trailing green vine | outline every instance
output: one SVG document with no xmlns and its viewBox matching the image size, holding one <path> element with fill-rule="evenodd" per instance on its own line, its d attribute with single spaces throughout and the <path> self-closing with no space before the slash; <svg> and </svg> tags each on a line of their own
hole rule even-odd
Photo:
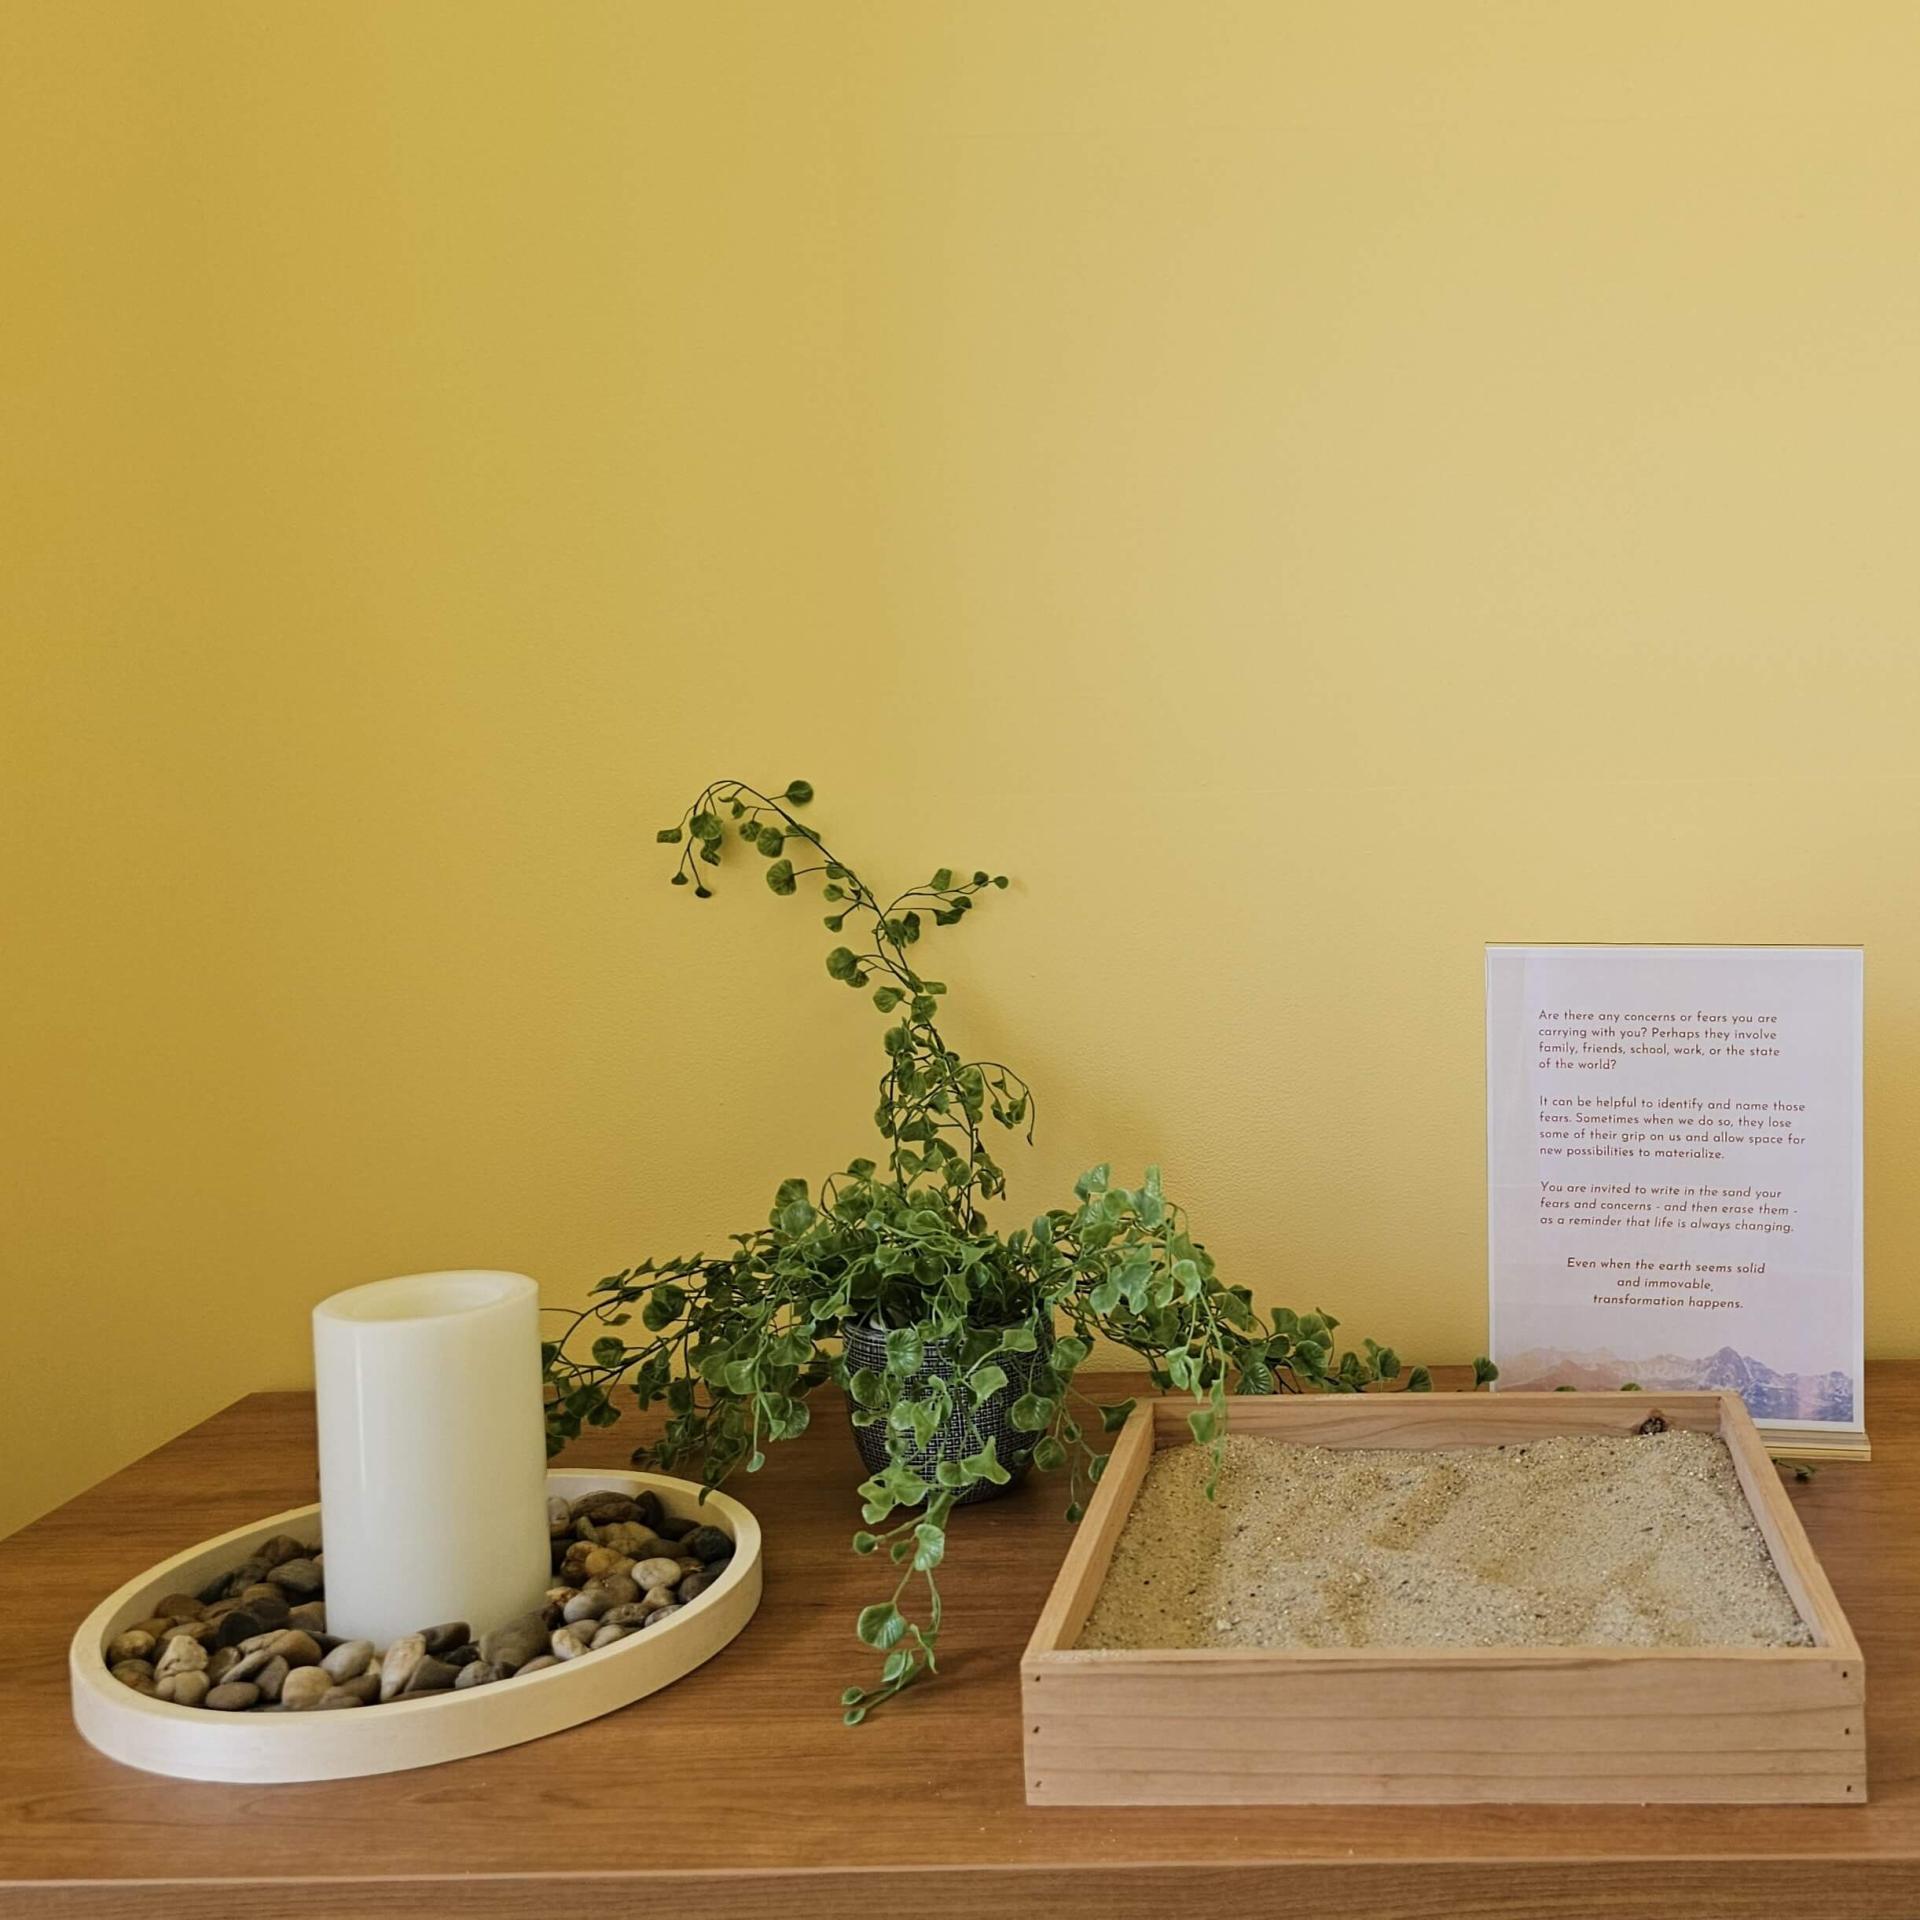
<svg viewBox="0 0 1920 1920">
<path fill-rule="evenodd" d="M 877 1679 L 842 1696 L 848 1723 L 936 1670 L 942 1611 L 937 1578 L 955 1500 L 982 1483 L 1004 1484 L 1022 1461 L 1004 1459 L 980 1415 L 1016 1390 L 1009 1416 L 1038 1467 L 1068 1472 L 1069 1513 L 1077 1519 L 1105 1461 L 1088 1436 L 1120 1426 L 1134 1402 L 1097 1403 L 1078 1389 L 1075 1375 L 1102 1338 L 1140 1354 L 1155 1387 L 1196 1397 L 1190 1427 L 1220 1458 L 1228 1392 L 1359 1391 L 1403 1379 L 1398 1355 L 1372 1341 L 1338 1350 L 1333 1317 L 1281 1308 L 1263 1317 L 1245 1287 L 1225 1284 L 1153 1167 L 1135 1188 L 1116 1185 L 1103 1165 L 1078 1181 L 1073 1202 L 1002 1233 L 985 1212 L 1007 1185 L 992 1149 L 996 1135 L 1033 1136 L 1034 1096 L 1026 1081 L 1003 1061 L 967 1059 L 947 1044 L 938 1025 L 946 984 L 923 971 L 922 945 L 932 928 L 958 926 L 1007 877 L 941 868 L 922 884 L 885 900 L 798 815 L 814 796 L 803 780 L 772 797 L 734 779 L 712 782 L 657 840 L 678 849 L 671 880 L 704 901 L 729 850 L 753 850 L 774 895 L 817 889 L 833 945 L 825 972 L 888 1017 L 875 1118 L 883 1157 L 855 1159 L 815 1189 L 797 1177 L 780 1184 L 764 1224 L 733 1237 L 730 1252 L 649 1259 L 602 1280 L 559 1338 L 545 1343 L 550 1451 L 619 1417 L 622 1401 L 665 1412 L 660 1438 L 633 1457 L 663 1470 L 692 1466 L 708 1486 L 763 1464 L 766 1447 L 806 1430 L 813 1392 L 830 1381 L 846 1392 L 856 1425 L 885 1433 L 886 1465 L 860 1485 L 864 1523 L 852 1546 L 897 1568 L 890 1590 L 858 1615 L 857 1636 L 881 1657 Z M 841 1344 L 849 1323 L 884 1332 L 884 1367 L 850 1367 Z M 929 1450 L 951 1420 L 965 1444 Z M 1426 1390 L 1427 1371 L 1406 1371 L 1404 1390 Z"/>
</svg>

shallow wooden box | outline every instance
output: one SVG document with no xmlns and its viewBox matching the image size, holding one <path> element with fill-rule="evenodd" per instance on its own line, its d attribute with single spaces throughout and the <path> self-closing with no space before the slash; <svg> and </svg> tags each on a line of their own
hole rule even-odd
<svg viewBox="0 0 1920 1920">
<path fill-rule="evenodd" d="M 1027 1802 L 1034 1805 L 1583 1802 L 1865 1802 L 1864 1668 L 1859 1647 L 1738 1395 L 1629 1393 L 1235 1397 L 1229 1431 L 1327 1447 L 1447 1448 L 1513 1443 L 1560 1434 L 1627 1434 L 1657 1411 L 1672 1426 L 1721 1435 L 1783 1581 L 1817 1644 L 1783 1649 L 1457 1649 L 1079 1651 L 1076 1645 L 1155 1447 L 1190 1443 L 1187 1400 L 1144 1401 L 1127 1421 L 1022 1661 Z"/>
</svg>

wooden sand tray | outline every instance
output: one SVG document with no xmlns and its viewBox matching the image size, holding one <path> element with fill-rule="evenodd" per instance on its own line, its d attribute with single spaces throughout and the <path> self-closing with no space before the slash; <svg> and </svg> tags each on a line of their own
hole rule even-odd
<svg viewBox="0 0 1920 1920">
<path fill-rule="evenodd" d="M 1860 1803 L 1867 1797 L 1862 1653 L 1743 1404 L 1734 1393 L 1629 1393 L 1234 1397 L 1229 1431 L 1314 1447 L 1435 1449 L 1520 1444 L 1558 1435 L 1631 1435 L 1655 1412 L 1671 1427 L 1717 1435 L 1725 1442 L 1757 1527 L 1814 1643 L 1803 1647 L 1464 1647 L 1082 1651 L 1077 1644 L 1156 1448 L 1192 1443 L 1183 1399 L 1144 1401 L 1128 1419 L 1022 1659 L 1026 1792 L 1029 1805 L 1537 1802 Z"/>
</svg>

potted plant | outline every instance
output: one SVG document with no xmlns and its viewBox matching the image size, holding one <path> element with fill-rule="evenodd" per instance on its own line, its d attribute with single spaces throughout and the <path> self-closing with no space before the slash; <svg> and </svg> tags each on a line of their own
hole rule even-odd
<svg viewBox="0 0 1920 1920">
<path fill-rule="evenodd" d="M 923 943 L 933 928 L 957 926 L 1006 876 L 943 869 L 886 901 L 797 814 L 814 796 L 803 780 L 772 797 L 733 779 L 710 783 L 658 841 L 679 848 L 671 881 L 704 900 L 731 840 L 763 857 L 766 886 L 783 897 L 817 884 L 832 935 L 825 972 L 887 1017 L 877 1111 L 881 1159 L 858 1158 L 815 1190 L 799 1178 L 780 1184 L 767 1219 L 720 1254 L 647 1260 L 602 1280 L 559 1338 L 544 1344 L 550 1449 L 619 1417 L 618 1392 L 667 1412 L 662 1438 L 633 1457 L 667 1471 L 690 1464 L 708 1486 L 761 1466 L 767 1446 L 806 1429 L 813 1392 L 830 1381 L 844 1390 L 869 1475 L 859 1487 L 866 1527 L 851 1544 L 897 1568 L 890 1590 L 859 1614 L 857 1635 L 882 1658 L 877 1681 L 842 1695 L 848 1724 L 935 1669 L 941 1616 L 937 1577 L 954 1508 L 1002 1490 L 1028 1465 L 1067 1470 L 1072 1518 L 1105 1464 L 1086 1434 L 1119 1426 L 1135 1403 L 1096 1404 L 1075 1388 L 1075 1375 L 1101 1337 L 1141 1355 L 1154 1386 L 1197 1397 L 1189 1422 L 1198 1442 L 1221 1441 L 1227 1392 L 1355 1391 L 1401 1380 L 1398 1356 L 1373 1341 L 1338 1351 L 1332 1316 L 1278 1309 L 1263 1317 L 1245 1287 L 1225 1284 L 1151 1167 L 1136 1188 L 1117 1186 L 1101 1166 L 1077 1182 L 1074 1203 L 1003 1231 L 986 1211 L 1006 1190 L 992 1147 L 995 1131 L 1033 1135 L 1034 1095 L 1009 1065 L 960 1055 L 939 1030 L 945 985 L 924 970 Z M 1426 1369 L 1411 1369 L 1404 1390 L 1428 1388 Z"/>
</svg>

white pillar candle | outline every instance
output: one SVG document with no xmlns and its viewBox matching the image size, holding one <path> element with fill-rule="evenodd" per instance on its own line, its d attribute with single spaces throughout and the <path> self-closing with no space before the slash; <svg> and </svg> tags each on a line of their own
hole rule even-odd
<svg viewBox="0 0 1920 1920">
<path fill-rule="evenodd" d="M 550 1570 L 537 1287 L 527 1276 L 491 1271 L 446 1271 L 390 1279 L 343 1291 L 313 1311 L 327 1620 L 330 1633 L 386 1646 L 400 1635 L 447 1621 L 466 1620 L 477 1635 L 542 1604 Z"/>
</svg>

